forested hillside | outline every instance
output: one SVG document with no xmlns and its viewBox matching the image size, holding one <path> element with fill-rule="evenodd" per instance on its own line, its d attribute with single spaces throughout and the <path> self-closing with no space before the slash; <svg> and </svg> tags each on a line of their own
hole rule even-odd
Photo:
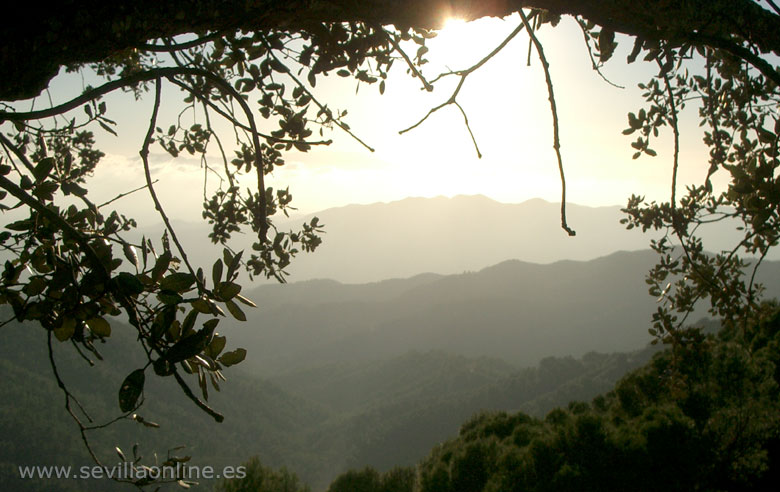
<svg viewBox="0 0 780 492">
<path fill-rule="evenodd" d="M 173 455 L 194 457 L 191 464 L 237 465 L 255 454 L 269 467 L 287 466 L 318 490 L 325 488 L 338 472 L 369 465 L 384 470 L 400 464 L 411 465 L 426 455 L 433 445 L 454 435 L 462 422 L 480 410 L 525 410 L 541 417 L 556 405 L 566 404 L 570 398 L 589 398 L 609 388 L 620 376 L 649 358 L 650 349 L 630 354 L 589 354 L 581 359 L 547 357 L 538 368 L 520 369 L 498 359 L 478 359 L 438 352 L 412 352 L 393 359 L 336 364 L 322 368 L 289 373 L 270 382 L 237 369 L 229 371 L 221 392 L 210 391 L 210 403 L 226 415 L 225 423 L 215 424 L 166 385 L 167 380 L 155 381 L 145 389 L 146 402 L 139 413 L 147 419 L 160 424 L 160 429 L 148 429 L 135 422 L 121 422 L 105 431 L 94 431 L 100 457 L 110 465 L 118 464 L 114 445 L 129 454 L 137 441 L 140 455 L 151 456 L 155 451 L 162 462 L 172 446 L 187 445 Z M 1 477 L 20 491 L 124 489 L 107 481 L 19 480 L 17 465 L 50 464 L 80 466 L 91 464 L 76 429 L 62 407 L 62 397 L 49 369 L 42 329 L 11 325 L 4 328 L 13 341 L 0 348 L 0 397 L 15 404 L 3 406 L 0 424 L 4 439 L 0 461 Z M 117 388 L 140 359 L 122 350 L 123 339 L 129 336 L 129 331 L 116 330 L 110 343 L 97 347 L 114 364 L 97 363 L 91 368 L 68 347 L 54 343 L 56 359 L 65 379 L 97 422 L 117 414 L 115 395 L 94 388 Z"/>
<path fill-rule="evenodd" d="M 488 412 L 476 416 L 462 425 L 458 437 L 436 446 L 415 468 L 407 469 L 408 479 L 394 488 L 387 488 L 393 476 L 368 468 L 346 472 L 332 483 L 328 492 L 372 492 L 551 491 L 714 491 L 727 490 L 776 491 L 780 485 L 780 314 L 774 306 L 764 308 L 764 320 L 752 326 L 728 325 L 716 335 L 692 331 L 687 345 L 670 348 L 656 355 L 650 363 L 622 378 L 613 390 L 590 401 L 574 402 L 556 409 L 539 418 L 524 413 Z"/>
</svg>

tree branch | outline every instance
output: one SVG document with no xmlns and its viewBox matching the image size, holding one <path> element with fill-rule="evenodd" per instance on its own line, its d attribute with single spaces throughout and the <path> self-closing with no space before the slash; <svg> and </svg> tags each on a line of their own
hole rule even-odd
<svg viewBox="0 0 780 492">
<path fill-rule="evenodd" d="M 15 100 L 33 97 L 45 88 L 61 67 L 96 62 L 132 49 L 159 49 L 147 40 L 173 37 L 180 34 L 212 30 L 227 32 L 240 30 L 267 31 L 281 28 L 293 32 L 315 24 L 337 22 L 366 22 L 425 28 L 441 28 L 446 14 L 470 20 L 486 16 L 506 16 L 525 8 L 545 9 L 556 15 L 581 16 L 612 31 L 657 41 L 666 40 L 678 45 L 696 41 L 697 35 L 722 40 L 734 35 L 754 43 L 763 52 L 780 53 L 780 17 L 752 0 L 713 1 L 709 0 L 690 0 L 686 2 L 617 0 L 524 0 L 489 2 L 426 0 L 366 0 L 359 2 L 284 0 L 268 0 L 248 3 L 242 0 L 204 0 L 194 3 L 189 0 L 137 0 L 131 4 L 98 0 L 83 0 L 76 9 L 68 3 L 42 12 L 35 3 L 19 3 L 14 23 L 8 23 L 0 33 L 0 66 L 4 66 L 4 76 L 0 82 L 0 100 Z"/>
<path fill-rule="evenodd" d="M 157 117 L 161 99 L 161 79 L 157 78 L 155 82 L 155 97 L 151 116 L 147 133 L 144 139 L 142 147 L 139 153 L 143 162 L 146 184 L 155 206 L 172 238 L 185 264 L 190 272 L 196 279 L 198 286 L 199 293 L 203 292 L 205 287 L 197 276 L 195 271 L 190 263 L 185 250 L 181 244 L 159 199 L 154 189 L 148 160 L 149 148 L 156 125 Z"/>
<path fill-rule="evenodd" d="M 433 87 L 420 72 L 406 53 L 400 46 L 397 40 L 392 36 L 382 27 L 375 24 L 373 26 L 376 31 L 382 33 L 391 44 L 395 50 L 400 54 L 415 77 L 420 79 L 425 90 L 429 92 L 433 91 Z"/>
<path fill-rule="evenodd" d="M 561 185 L 561 208 L 560 212 L 562 229 L 570 236 L 575 236 L 576 232 L 568 226 L 566 214 L 566 186 L 565 177 L 560 149 L 559 126 L 556 104 L 551 77 L 549 71 L 549 64 L 544 54 L 542 46 L 529 22 L 528 18 L 522 10 L 519 11 L 520 15 L 539 56 L 544 72 L 549 95 L 549 99 L 553 121 L 553 146 L 557 159 Z"/>
<path fill-rule="evenodd" d="M 673 171 L 672 175 L 671 192 L 670 204 L 673 211 L 676 207 L 676 190 L 679 161 L 679 156 L 680 146 L 679 141 L 678 114 L 668 74 L 664 70 L 663 65 L 658 57 L 656 61 L 662 73 L 670 107 L 671 115 L 670 123 L 672 127 L 674 139 Z M 674 226 L 677 229 L 677 221 L 673 216 Z"/>
<path fill-rule="evenodd" d="M 525 24 L 520 24 L 497 46 L 488 54 L 468 69 L 443 73 L 439 75 L 431 81 L 431 85 L 447 75 L 460 75 L 460 80 L 453 92 L 447 100 L 435 107 L 429 110 L 428 113 L 417 122 L 409 127 L 399 131 L 399 134 L 403 134 L 412 130 L 417 127 L 425 121 L 435 112 L 451 104 L 457 106 L 463 115 L 466 126 L 474 145 L 479 158 L 483 157 L 482 156 L 473 133 L 469 125 L 467 116 L 462 107 L 456 101 L 458 95 L 464 84 L 467 77 L 472 73 L 477 70 L 498 53 L 518 34 L 523 30 Z"/>
<path fill-rule="evenodd" d="M 358 137 L 347 127 L 344 124 L 332 117 L 332 112 L 324 106 L 304 84 L 288 69 L 287 75 L 310 97 L 312 102 L 313 102 L 330 117 L 332 122 L 364 147 L 371 152 L 375 152 L 375 149 L 370 146 Z M 269 55 L 279 63 L 283 64 L 273 52 L 271 46 L 266 42 L 264 43 L 268 51 Z"/>
<path fill-rule="evenodd" d="M 145 51 L 167 53 L 185 50 L 196 47 L 214 40 L 222 36 L 225 33 L 216 32 L 211 34 L 200 37 L 190 41 L 179 43 L 169 43 L 164 45 L 160 45 L 147 43 L 140 44 L 137 48 Z"/>
</svg>

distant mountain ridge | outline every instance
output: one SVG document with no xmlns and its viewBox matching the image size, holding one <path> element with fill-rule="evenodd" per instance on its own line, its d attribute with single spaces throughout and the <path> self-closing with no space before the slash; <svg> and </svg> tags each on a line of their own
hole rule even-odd
<svg viewBox="0 0 780 492">
<path fill-rule="evenodd" d="M 452 275 L 431 274 L 359 285 L 317 280 L 281 285 L 265 285 L 244 292 L 259 305 L 259 309 L 247 309 L 248 323 L 226 323 L 223 328 L 233 342 L 248 349 L 252 356 L 247 363 L 267 377 L 293 368 L 303 369 L 346 360 L 372 360 L 398 356 L 411 350 L 438 350 L 470 357 L 498 357 L 517 366 L 533 366 L 546 356 L 581 356 L 590 351 L 609 352 L 636 350 L 651 341 L 647 331 L 657 301 L 648 295 L 645 274 L 658 259 L 651 250 L 616 253 L 589 261 L 567 260 L 545 265 L 511 260 L 474 272 Z M 780 262 L 764 261 L 758 278 L 767 288 L 766 297 L 777 297 L 780 291 Z M 689 319 L 692 323 L 706 314 L 706 302 Z"/>
<path fill-rule="evenodd" d="M 560 228 L 559 205 L 535 198 L 519 204 L 504 204 L 480 195 L 461 197 L 409 198 L 393 202 L 349 206 L 330 209 L 306 216 L 304 220 L 316 215 L 325 226 L 324 242 L 314 254 L 297 257 L 290 269 L 291 279 L 328 278 L 350 283 L 362 283 L 391 278 L 404 278 L 424 272 L 451 274 L 478 270 L 509 259 L 516 259 L 536 263 L 548 263 L 564 259 L 587 260 L 619 250 L 646 249 L 649 240 L 641 234 L 625 230 L 618 222 L 622 215 L 618 206 L 593 208 L 572 204 L 568 205 L 568 219 L 579 229 L 578 236 L 570 238 Z"/>
<path fill-rule="evenodd" d="M 365 283 L 391 278 L 405 278 L 424 272 L 451 274 L 478 270 L 511 259 L 545 264 L 563 260 L 590 260 L 616 252 L 648 249 L 651 238 L 660 237 L 659 233 L 628 230 L 619 221 L 626 216 L 619 206 L 590 207 L 567 202 L 567 221 L 578 233 L 571 238 L 560 228 L 560 204 L 537 198 L 514 204 L 501 203 L 481 195 L 459 195 L 454 197 L 410 198 L 392 202 L 363 205 L 352 205 L 324 210 L 289 222 L 293 225 L 317 215 L 326 230 L 323 243 L 314 254 L 298 256 L 290 267 L 291 281 L 319 278 L 328 278 L 350 283 Z M 729 225 L 724 223 L 704 230 L 705 247 L 713 251 L 733 247 L 739 238 Z M 288 222 L 283 222 L 282 228 L 288 227 Z"/>
<path fill-rule="evenodd" d="M 545 264 L 561 260 L 590 260 L 622 250 L 632 251 L 648 248 L 652 234 L 626 230 L 618 221 L 624 217 L 620 206 L 591 207 L 567 203 L 568 222 L 578 233 L 570 238 L 560 227 L 560 204 L 534 199 L 516 204 L 501 203 L 480 195 L 460 197 L 409 198 L 393 202 L 332 208 L 276 223 L 280 230 L 299 229 L 302 222 L 317 216 L 325 228 L 322 245 L 313 253 L 298 255 L 288 269 L 291 282 L 321 278 L 350 283 L 374 282 L 391 278 L 405 278 L 425 272 L 452 274 L 478 270 L 511 259 Z M 175 223 L 178 236 L 189 249 L 190 260 L 208 272 L 214 260 L 221 256 L 221 248 L 209 243 L 207 222 L 197 223 Z M 705 247 L 711 250 L 731 248 L 738 238 L 727 224 L 711 225 L 712 232 L 705 235 Z M 253 238 L 249 235 L 235 235 L 234 249 L 250 249 Z M 148 237 L 159 238 L 163 227 L 140 230 Z"/>
</svg>

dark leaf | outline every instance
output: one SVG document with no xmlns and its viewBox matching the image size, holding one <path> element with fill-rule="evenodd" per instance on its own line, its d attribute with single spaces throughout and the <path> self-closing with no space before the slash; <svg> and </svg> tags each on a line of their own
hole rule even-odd
<svg viewBox="0 0 780 492">
<path fill-rule="evenodd" d="M 165 272 L 167 270 L 171 260 L 171 256 L 170 252 L 166 251 L 158 257 L 152 270 L 152 279 L 156 282 L 160 280 Z"/>
<path fill-rule="evenodd" d="M 123 382 L 119 392 L 119 405 L 122 412 L 129 412 L 134 408 L 138 399 L 143 391 L 145 380 L 144 369 L 137 369 L 128 375 Z"/>
<path fill-rule="evenodd" d="M 246 316 L 236 303 L 231 300 L 226 300 L 225 304 L 232 316 L 238 320 L 242 321 L 246 321 Z"/>
<path fill-rule="evenodd" d="M 223 264 L 221 259 L 217 259 L 213 266 L 212 271 L 212 279 L 215 286 L 219 284 L 221 280 L 223 269 Z"/>
<path fill-rule="evenodd" d="M 54 167 L 55 163 L 54 158 L 50 157 L 46 157 L 37 163 L 37 164 L 33 170 L 33 174 L 35 178 L 36 182 L 40 182 L 44 180 L 51 172 Z"/>
<path fill-rule="evenodd" d="M 241 290 L 241 286 L 237 284 L 230 282 L 223 282 L 218 285 L 217 292 L 220 297 L 225 300 L 229 300 L 235 297 Z"/>
<path fill-rule="evenodd" d="M 227 367 L 237 364 L 241 362 L 245 359 L 247 353 L 245 349 L 241 348 L 236 349 L 236 350 L 224 353 L 218 360 L 222 364 Z"/>
<path fill-rule="evenodd" d="M 106 320 L 101 317 L 96 317 L 88 320 L 86 322 L 92 332 L 96 335 L 103 337 L 108 337 L 111 333 L 111 329 L 110 325 Z"/>
<path fill-rule="evenodd" d="M 165 359 L 171 363 L 179 362 L 199 354 L 209 343 L 218 320 L 213 319 L 206 322 L 200 330 L 189 336 L 183 338 L 171 347 L 165 355 Z"/>
<path fill-rule="evenodd" d="M 127 272 L 120 272 L 114 279 L 117 286 L 125 295 L 132 296 L 136 296 L 140 294 L 144 291 L 144 284 L 134 275 Z"/>
<path fill-rule="evenodd" d="M 190 273 L 182 272 L 177 272 L 169 275 L 160 281 L 160 288 L 164 290 L 169 290 L 180 293 L 189 290 L 196 280 L 195 276 Z"/>
</svg>

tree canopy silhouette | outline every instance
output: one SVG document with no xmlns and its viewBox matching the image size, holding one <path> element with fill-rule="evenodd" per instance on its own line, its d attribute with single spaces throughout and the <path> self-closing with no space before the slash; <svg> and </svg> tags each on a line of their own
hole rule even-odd
<svg viewBox="0 0 780 492">
<path fill-rule="evenodd" d="M 635 157 L 656 155 L 651 145 L 661 130 L 671 130 L 675 144 L 669 202 L 651 204 L 636 196 L 628 201 L 626 226 L 668 231 L 653 247 L 659 254 L 659 263 L 648 275 L 651 293 L 661 300 L 651 333 L 659 341 L 682 343 L 690 336 L 682 325 L 698 300 L 709 299 L 712 313 L 745 326 L 759 303 L 760 287 L 754 283 L 755 271 L 780 235 L 780 179 L 777 175 L 780 122 L 778 110 L 780 75 L 775 65 L 780 49 L 780 9 L 773 1 L 573 1 L 569 0 L 489 1 L 239 2 L 63 2 L 42 12 L 32 4 L 21 4 L 19 15 L 0 32 L 0 62 L 5 75 L 0 82 L 0 207 L 21 216 L 0 232 L 0 243 L 7 254 L 0 287 L 0 303 L 10 305 L 17 320 L 38 322 L 48 333 L 49 341 L 69 342 L 87 358 L 100 357 L 94 342 L 111 337 L 111 316 L 124 317 L 136 331 L 148 363 L 130 373 L 118 390 L 120 415 L 137 419 L 147 373 L 172 378 L 194 403 L 219 421 L 223 417 L 207 403 L 208 387 L 218 388 L 225 368 L 243 361 L 247 351 L 238 348 L 226 352 L 226 339 L 214 331 L 223 315 L 245 320 L 241 305 L 250 305 L 237 280 L 240 270 L 281 280 L 294 255 L 317 248 L 321 226 L 315 218 L 296 231 L 278 231 L 272 218 L 292 206 L 289 191 L 267 188 L 264 176 L 283 163 L 284 152 L 330 144 L 323 130 L 335 127 L 361 142 L 344 118 L 317 97 L 317 81 L 330 72 L 384 89 L 391 64 L 403 63 L 426 91 L 444 77 L 460 77 L 460 83 L 448 99 L 427 114 L 452 103 L 466 116 L 456 99 L 464 80 L 521 33 L 527 34 L 545 73 L 553 121 L 552 138 L 561 178 L 561 228 L 573 235 L 565 216 L 566 193 L 553 83 L 537 29 L 557 26 L 562 15 L 573 16 L 581 26 L 596 70 L 614 56 L 617 32 L 634 37 L 628 64 L 641 58 L 658 66 L 656 74 L 643 85 L 643 107 L 628 114 L 627 134 L 634 134 Z M 154 102 L 140 150 L 150 197 L 168 229 L 160 241 L 127 239 L 136 221 L 111 210 L 112 202 L 93 203 L 84 184 L 105 153 L 96 147 L 93 130 L 119 132 L 102 97 L 118 89 L 151 94 Z M 212 224 L 211 240 L 226 247 L 209 272 L 194 268 L 156 194 L 148 160 L 151 145 L 159 145 L 174 157 L 184 152 L 206 160 L 207 148 L 216 146 L 223 158 L 208 168 L 223 177 L 223 185 L 204 201 L 203 217 Z M 472 67 L 440 74 L 423 74 L 427 42 L 446 17 L 474 18 L 519 13 L 519 25 L 497 48 Z M 678 196 L 679 111 L 695 100 L 710 155 L 705 179 Z M 63 66 L 68 71 L 91 70 L 105 81 L 62 103 L 22 112 L 17 101 L 39 95 Z M 708 254 L 696 232 L 700 225 L 726 219 L 738 219 L 745 237 L 730 251 Z M 185 105 L 202 120 L 194 125 L 160 123 L 159 111 L 172 89 L 182 93 Z M 86 443 L 86 431 L 101 425 L 88 422 L 60 376 L 50 349 L 51 366 Z M 257 238 L 250 253 L 235 252 L 228 246 L 232 234 L 249 229 Z M 224 119 L 236 130 L 234 149 L 221 139 L 213 119 Z M 729 175 L 730 185 L 722 193 L 713 189 L 710 178 L 718 172 Z M 243 191 L 236 183 L 242 173 L 254 176 L 257 189 Z M 279 128 L 266 134 L 258 130 L 258 117 L 277 122 Z M 188 385 L 186 373 L 199 385 L 200 397 Z M 739 257 L 740 252 L 757 256 L 750 264 Z M 131 190 L 117 190 L 119 198 Z"/>
</svg>

